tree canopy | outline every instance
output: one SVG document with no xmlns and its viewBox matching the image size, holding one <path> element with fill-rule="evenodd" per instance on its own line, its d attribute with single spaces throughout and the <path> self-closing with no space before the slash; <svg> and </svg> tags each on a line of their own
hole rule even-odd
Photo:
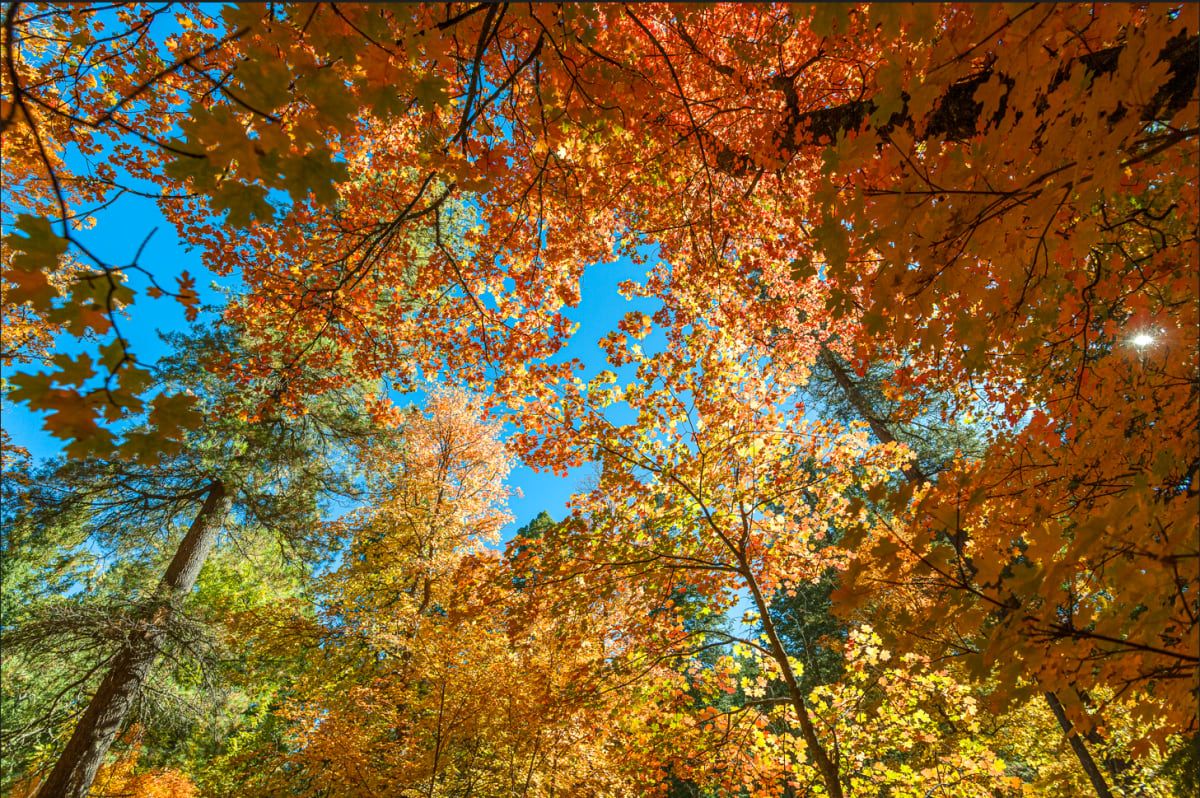
<svg viewBox="0 0 1200 798">
<path fill-rule="evenodd" d="M 100 612 L 78 597 L 91 539 L 112 542 L 106 608 L 140 586 L 157 597 L 135 627 L 10 690 L 41 749 L 5 761 L 5 786 L 32 795 L 46 773 L 74 768 L 69 795 L 86 795 L 97 774 L 132 791 L 403 794 L 1026 795 L 1163 795 L 1195 778 L 1200 661 L 1200 407 L 1197 210 L 1199 17 L 1195 5 L 417 4 L 10 4 L 4 5 L 0 102 L 4 174 L 1 296 L 6 398 L 41 414 L 68 461 L 41 472 L 5 429 L 5 637 L 36 641 L 44 605 Z M 152 715 L 112 714 L 102 734 L 82 730 L 123 661 L 145 671 L 119 689 L 139 695 L 214 546 L 216 571 L 243 541 L 282 540 L 302 556 L 282 575 L 249 573 L 282 594 L 199 616 L 209 633 L 243 636 L 251 650 L 239 688 L 259 696 L 203 760 L 167 757 Z M 128 234 L 128 261 L 100 254 L 83 230 L 121 224 L 108 209 L 127 195 L 148 196 L 211 274 L 237 282 L 213 339 L 175 360 L 146 361 L 129 307 L 173 299 L 197 322 L 200 276 L 145 262 L 145 230 Z M 597 472 L 559 523 L 540 517 L 499 555 L 507 469 L 515 462 L 558 473 L 590 463 Z M 645 270 L 620 290 L 654 309 L 629 312 L 600 342 L 605 369 L 586 368 L 571 320 L 595 271 L 619 261 Z M 132 566 L 136 551 L 170 562 L 156 589 Z M 341 484 L 344 507 L 317 501 Z"/>
</svg>

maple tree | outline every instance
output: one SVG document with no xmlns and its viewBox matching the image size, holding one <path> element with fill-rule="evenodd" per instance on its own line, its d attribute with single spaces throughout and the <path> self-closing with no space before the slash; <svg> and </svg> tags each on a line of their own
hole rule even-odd
<svg viewBox="0 0 1200 798">
<path fill-rule="evenodd" d="M 1146 568 L 1146 562 L 1187 562 L 1195 473 L 1190 350 L 1194 292 L 1178 268 L 1194 245 L 1187 206 L 1171 206 L 1175 192 L 1147 194 L 1139 181 L 1195 179 L 1186 104 L 1168 124 L 1154 86 L 1110 94 L 1098 77 L 1094 85 L 1078 84 L 1092 105 L 1054 107 L 1055 94 L 1070 96 L 1066 80 L 1045 94 L 1046 109 L 981 125 L 976 147 L 1007 173 L 949 159 L 923 176 L 902 166 L 885 174 L 892 188 L 879 194 L 865 182 L 851 192 L 873 205 L 865 242 L 883 262 L 907 266 L 870 289 L 908 300 L 888 309 L 888 335 L 914 360 L 929 358 L 896 387 L 912 403 L 924 393 L 913 381 L 930 380 L 924 392 L 946 389 L 948 373 L 976 383 L 971 392 L 997 416 L 984 457 L 962 467 L 966 479 L 942 479 L 922 507 L 933 511 L 919 520 L 914 556 L 940 548 L 931 559 L 960 597 L 988 617 L 989 644 L 977 668 L 1003 661 L 1014 689 L 1021 673 L 1036 672 L 1039 685 L 1149 690 L 1158 700 L 1182 702 L 1178 730 L 1195 729 L 1189 680 L 1196 663 L 1183 644 L 1194 628 L 1191 569 Z M 875 238 L 900 193 L 935 186 L 979 186 L 955 204 L 949 235 L 919 243 L 910 231 L 922 228 L 916 204 L 905 200 L 908 215 Z M 1147 26 L 1126 43 L 1166 54 L 1188 19 L 1181 13 L 1171 26 Z M 1031 205 L 1010 206 L 992 180 L 1012 180 L 1014 164 L 1028 177 Z M 1139 415 L 1141 407 L 1156 418 L 1150 427 L 1165 438 L 1134 442 L 1131 428 L 1114 420 Z M 1139 357 L 1121 336 L 1144 329 L 1154 329 L 1156 348 Z M 981 234 L 982 218 L 1018 223 L 994 244 Z M 953 317 L 938 309 L 953 301 L 973 301 L 971 315 Z M 1125 530 L 1108 519 L 1129 514 L 1153 528 Z M 1158 622 L 1130 622 L 1138 607 L 1159 607 Z M 1159 223 L 1140 225 L 1143 208 L 1158 217 L 1155 202 L 1172 209 Z M 921 288 L 924 268 L 939 271 L 935 297 Z M 1093 598 L 1113 588 L 1123 597 L 1100 608 Z M 1124 110 L 1131 97 L 1147 103 L 1140 117 Z M 1036 22 L 1026 16 L 1004 34 L 1015 35 Z M 955 552 L 944 548 L 946 533 L 966 544 Z M 944 631 L 946 604 L 941 601 L 934 621 Z M 1149 277 L 1145 263 L 1161 263 L 1162 277 Z M 968 629 L 978 624 L 971 614 L 954 616 Z M 1018 647 L 1021 657 L 1000 659 L 996 653 Z M 997 75 L 1007 54 L 997 51 Z M 1053 212 L 1037 206 L 1053 197 Z M 1020 155 L 1003 154 L 1020 141 Z M 1165 56 L 1155 68 L 1169 74 Z"/>
<path fill-rule="evenodd" d="M 425 408 L 408 413 L 396 432 L 402 441 L 390 457 L 369 459 L 372 501 L 343 525 L 351 540 L 341 566 L 321 581 L 320 615 L 315 622 L 297 624 L 281 619 L 265 624 L 255 636 L 262 647 L 303 645 L 312 664 L 293 686 L 293 697 L 276 710 L 287 730 L 285 750 L 271 745 L 241 751 L 242 764 L 257 762 L 258 776 L 237 788 L 244 795 L 281 789 L 307 794 L 370 795 L 399 790 L 422 795 L 551 795 L 558 791 L 607 793 L 621 777 L 612 736 L 594 733 L 614 722 L 613 709 L 593 696 L 585 677 L 606 657 L 604 621 L 592 614 L 573 618 L 529 612 L 510 573 L 486 547 L 509 517 L 504 506 L 509 459 L 496 424 L 479 418 L 480 407 L 462 392 L 441 389 L 428 396 Z"/>
<path fill-rule="evenodd" d="M 769 687 L 776 695 L 760 703 L 786 706 L 787 732 L 755 746 L 779 747 L 787 768 L 812 768 L 812 777 L 832 796 L 865 789 L 850 751 L 874 745 L 886 751 L 890 742 L 869 734 L 855 735 L 822 717 L 831 700 L 819 687 L 811 696 L 801 689 L 801 666 L 786 646 L 770 614 L 772 596 L 818 579 L 827 568 L 844 568 L 850 552 L 826 540 L 833 525 L 851 523 L 849 490 L 885 480 L 908 456 L 893 443 L 867 449 L 862 432 L 845 434 L 836 424 L 803 421 L 796 415 L 797 381 L 762 372 L 749 349 L 716 328 L 697 324 L 665 352 L 649 356 L 626 344 L 610 341 L 610 361 L 636 363 L 637 379 L 622 386 L 611 371 L 592 380 L 571 405 L 559 410 L 549 446 L 579 446 L 578 437 L 595 446 L 603 468 L 595 490 L 577 499 L 575 523 L 538 542 L 546 547 L 538 565 L 557 580 L 591 575 L 598 591 L 612 591 L 611 583 L 632 582 L 648 611 L 633 614 L 646 626 L 625 633 L 646 640 L 639 658 L 685 658 L 691 648 L 725 642 L 755 654 L 758 686 L 746 696 L 759 699 Z M 710 611 L 734 605 L 737 590 L 746 590 L 763 628 L 761 639 L 748 639 L 719 630 L 681 626 L 675 614 L 654 609 L 674 606 L 673 593 L 684 586 L 697 591 Z M 702 713 L 691 721 L 713 735 L 724 722 L 723 737 L 737 737 L 731 725 L 759 701 L 752 700 L 732 713 Z M 751 753 L 745 764 L 761 771 L 747 788 L 766 794 L 791 777 L 771 773 L 771 767 Z M 703 677 L 711 688 L 732 690 L 734 662 L 728 661 Z M 616 425 L 605 416 L 605 407 L 623 401 L 638 418 L 636 424 Z M 798 745 L 805 753 L 796 761 L 787 750 Z M 694 780 L 708 777 L 692 768 L 685 772 Z"/>
<path fill-rule="evenodd" d="M 890 418 L 867 426 L 909 429 L 932 407 L 980 419 L 975 446 L 937 472 L 880 440 L 877 489 L 862 505 L 872 515 L 836 554 L 849 565 L 837 606 L 863 601 L 896 655 L 959 654 L 1002 705 L 1053 694 L 1059 724 L 1088 734 L 1135 706 L 1131 757 L 1196 732 L 1197 514 L 1197 127 L 1197 14 L 1195 6 L 824 6 L 279 5 L 231 7 L 214 16 L 201 6 L 92 8 L 10 3 L 3 13 L 2 139 L 7 190 L 3 202 L 5 359 L 36 361 L 58 331 L 93 339 L 82 354 L 55 353 L 43 373 L 14 373 L 10 396 L 42 412 L 71 455 L 139 459 L 173 449 L 200 418 L 184 394 L 146 395 L 149 374 L 121 330 L 121 308 L 135 298 L 133 275 L 195 309 L 192 277 L 167 292 L 168 274 L 99 258 L 77 233 L 94 209 L 130 190 L 149 193 L 214 273 L 240 277 L 248 292 L 226 315 L 270 345 L 273 357 L 218 365 L 231 384 L 251 386 L 282 370 L 288 376 L 246 409 L 247 418 L 298 417 L 309 396 L 383 378 L 404 389 L 436 374 L 486 392 L 511 411 L 521 457 L 558 472 L 603 453 L 607 475 L 647 517 L 660 517 L 657 481 L 687 483 L 694 452 L 660 428 L 680 412 L 678 391 L 731 396 L 716 425 L 758 417 L 757 392 L 801 390 L 815 362 L 840 364 L 842 383 L 888 361 Z M 573 331 L 562 310 L 579 302 L 585 269 L 623 257 L 654 267 L 624 293 L 658 303 L 654 315 L 630 314 L 604 343 L 616 367 L 644 370 L 619 399 L 607 381 L 582 381 L 561 353 Z M 718 579 L 696 586 L 717 612 L 729 603 L 732 576 L 759 585 L 764 625 L 774 592 L 821 561 L 772 559 L 749 543 Z M 579 524 L 556 532 L 566 547 L 631 548 L 642 534 L 682 547 L 670 524 L 648 531 L 595 498 Z M 761 448 L 717 446 L 730 486 L 767 456 L 781 480 L 809 478 L 780 442 L 804 426 L 794 405 L 771 420 Z M 839 501 L 854 493 L 861 467 L 846 453 L 825 463 Z M 591 400 L 605 394 L 638 408 L 632 427 L 613 426 Z M 825 743 L 804 732 L 827 792 L 842 782 Z M 647 359 L 631 341 L 655 331 L 666 340 L 671 361 Z M 156 432 L 124 437 L 120 419 L 152 407 Z M 665 446 L 635 479 L 618 455 Z M 817 514 L 852 530 L 855 513 L 830 497 Z M 671 634 L 649 624 L 629 638 L 670 648 Z M 789 544 L 786 516 L 754 545 Z M 668 557 L 655 582 L 661 599 L 680 567 Z M 394 418 L 382 396 L 370 408 L 381 421 Z M 789 697 L 802 727 L 808 696 Z"/>
<path fill-rule="evenodd" d="M 915 419 L 904 420 L 903 404 L 886 398 L 887 377 L 895 377 L 896 369 L 885 369 L 876 361 L 868 379 L 852 376 L 838 359 L 825 352 L 821 358 L 820 381 L 827 386 L 816 393 L 823 410 L 836 416 L 861 419 L 868 423 L 876 439 L 883 443 L 911 441 L 914 457 L 902 472 L 911 487 L 924 487 L 930 483 L 930 475 L 939 473 L 963 456 L 965 447 L 978 450 L 979 442 L 969 429 L 971 420 L 937 418 L 937 414 L 926 409 Z M 1041 694 L 1046 703 L 1042 713 L 1054 719 L 1097 795 L 1113 795 L 1110 779 L 1130 791 L 1130 784 L 1141 783 L 1140 790 L 1149 789 L 1145 769 L 1132 767 L 1132 761 L 1095 728 L 1086 728 L 1086 734 L 1080 734 L 1055 692 L 1047 690 Z M 929 600 L 930 581 L 922 578 L 915 594 L 911 589 L 896 591 L 900 597 L 898 606 L 891 597 L 883 599 L 903 620 L 912 608 L 914 597 L 919 604 Z M 948 649 L 937 642 L 941 636 L 922 640 L 922 648 L 942 656 L 960 656 L 975 645 L 961 627 L 956 643 Z M 1113 730 L 1115 724 L 1104 717 L 1105 708 L 1125 719 L 1130 706 L 1106 703 L 1100 708 L 1085 699 L 1082 705 L 1099 716 L 1090 720 Z M 1127 740 L 1140 734 L 1136 723 L 1117 733 Z M 1000 696 L 993 695 L 991 703 L 997 698 L 1009 704 L 1020 697 L 1006 689 Z M 946 543 L 965 549 L 968 540 L 951 538 Z M 1083 700 L 1085 693 L 1074 687 L 1066 695 Z M 1093 749 L 1104 753 L 1102 770 L 1093 754 Z M 968 573 L 973 566 L 968 554 L 962 557 Z M 877 619 L 885 616 L 877 603 L 872 615 Z M 844 613 L 854 604 L 843 601 L 838 608 Z M 1034 770 L 1046 768 L 1044 753 L 1033 756 L 1045 764 Z M 1025 723 L 1030 723 L 1028 710 L 1022 710 Z M 1185 743 L 1178 751 L 1183 754 L 1188 749 Z M 853 542 L 857 536 L 849 535 L 846 540 Z"/>
</svg>

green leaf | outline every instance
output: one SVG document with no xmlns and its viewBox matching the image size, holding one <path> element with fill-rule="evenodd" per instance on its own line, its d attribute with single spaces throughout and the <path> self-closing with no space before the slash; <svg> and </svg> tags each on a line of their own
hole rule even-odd
<svg viewBox="0 0 1200 798">
<path fill-rule="evenodd" d="M 313 106 L 317 108 L 326 121 L 341 130 L 348 131 L 352 128 L 364 101 L 333 69 L 321 69 L 298 79 L 298 87 Z M 385 87 L 394 97 L 398 94 L 393 87 Z"/>
<path fill-rule="evenodd" d="M 100 333 L 106 333 L 112 325 L 107 309 L 109 301 L 109 294 L 116 291 L 107 276 L 102 273 L 82 276 L 71 283 L 69 302 L 62 306 L 48 311 L 46 317 L 51 322 L 64 324 L 69 332 L 78 337 L 84 337 L 90 329 Z M 132 291 L 126 295 L 132 301 Z"/>
<path fill-rule="evenodd" d="M 78 436 L 64 447 L 64 451 L 68 458 L 81 459 L 92 457 L 103 457 L 109 455 L 116 450 L 113 434 L 104 428 L 95 427 Z"/>
<path fill-rule="evenodd" d="M 237 228 L 246 228 L 256 219 L 269 222 L 274 218 L 274 209 L 265 199 L 267 192 L 262 186 L 248 185 L 235 180 L 222 181 L 219 188 L 210 195 L 209 205 L 216 212 L 227 212 L 226 222 Z"/>
<path fill-rule="evenodd" d="M 195 397 L 184 394 L 160 394 L 151 401 L 152 409 L 147 422 L 158 430 L 159 434 L 168 438 L 181 438 L 185 430 L 198 427 L 202 420 L 202 415 L 195 409 L 196 401 Z"/>
<path fill-rule="evenodd" d="M 817 35 L 822 37 L 831 36 L 836 32 L 845 33 L 849 27 L 850 10 L 854 8 L 853 4 L 841 3 L 821 3 L 814 6 L 807 6 L 799 4 L 793 4 L 791 13 L 798 18 L 809 17 L 809 29 Z"/>
<path fill-rule="evenodd" d="M 362 105 L 371 107 L 373 116 L 380 118 L 386 118 L 398 115 L 404 111 L 408 104 L 407 100 L 392 86 L 385 85 L 376 87 L 362 86 L 359 91 L 359 95 Z"/>
<path fill-rule="evenodd" d="M 105 367 L 110 374 L 115 373 L 126 354 L 126 350 L 123 342 L 119 339 L 115 338 L 109 342 L 100 346 L 99 349 L 101 355 L 99 363 Z"/>
<path fill-rule="evenodd" d="M 19 372 L 12 375 L 8 381 L 11 387 L 8 392 L 9 397 L 18 402 L 26 404 L 33 410 L 47 409 L 46 399 L 52 390 L 53 380 L 51 375 L 46 373 L 39 373 L 35 374 Z"/>
<path fill-rule="evenodd" d="M 46 275 L 40 271 L 30 272 L 13 270 L 6 273 L 5 277 L 12 283 L 12 287 L 8 290 L 7 301 L 14 305 L 18 305 L 28 302 L 35 310 L 46 311 L 53 307 L 53 301 L 60 296 L 58 289 L 50 283 Z"/>
<path fill-rule="evenodd" d="M 307 196 L 310 191 L 317 201 L 328 206 L 335 204 L 338 198 L 336 187 L 337 182 L 346 179 L 348 173 L 345 164 L 332 161 L 329 150 L 317 150 L 301 156 L 283 159 L 279 165 L 279 170 L 284 176 L 283 184 L 295 202 L 307 201 Z"/>
<path fill-rule="evenodd" d="M 55 390 L 46 399 L 52 411 L 44 421 L 44 429 L 52 435 L 61 439 L 78 441 L 90 438 L 101 431 L 97 423 L 97 410 L 87 398 L 75 391 Z"/>
<path fill-rule="evenodd" d="M 179 446 L 173 445 L 155 433 L 136 431 L 127 435 L 119 450 L 119 455 L 124 459 L 133 461 L 144 465 L 151 466 L 159 463 L 163 454 L 169 454 L 178 450 Z"/>
<path fill-rule="evenodd" d="M 890 87 L 879 92 L 872 100 L 873 109 L 869 117 L 870 123 L 873 127 L 881 127 L 889 123 L 893 116 L 902 114 L 905 109 L 905 97 L 899 87 Z"/>
<path fill-rule="evenodd" d="M 253 109 L 265 115 L 286 104 L 290 98 L 290 85 L 292 77 L 286 61 L 262 50 L 256 49 L 250 51 L 250 58 L 239 63 L 234 72 L 234 76 L 241 84 L 240 91 L 234 91 L 238 98 Z"/>
<path fill-rule="evenodd" d="M 180 181 L 191 180 L 195 189 L 206 192 L 215 186 L 221 172 L 210 160 L 206 154 L 181 155 L 166 163 L 163 168 L 164 174 L 169 178 Z M 196 143 L 191 143 L 174 140 L 169 143 L 175 149 L 184 151 L 198 149 L 204 149 Z"/>
<path fill-rule="evenodd" d="M 436 106 L 445 105 L 449 100 L 448 88 L 449 84 L 447 80 L 439 75 L 433 74 L 426 74 L 413 88 L 414 95 L 427 111 L 433 110 Z"/>
<path fill-rule="evenodd" d="M 84 353 L 73 359 L 67 353 L 61 353 L 53 356 L 52 361 L 59 369 L 58 375 L 53 375 L 54 380 L 63 385 L 73 385 L 81 388 L 85 382 L 96 374 L 92 359 L 88 354 Z"/>
<path fill-rule="evenodd" d="M 131 409 L 140 410 L 141 402 L 135 397 L 145 390 L 153 382 L 153 374 L 148 369 L 127 365 L 120 370 L 119 379 L 122 398 L 128 397 Z"/>
<path fill-rule="evenodd" d="M 827 274 L 838 275 L 844 273 L 849 254 L 849 243 L 848 232 L 834 216 L 826 216 L 820 225 L 814 229 L 815 241 L 818 246 L 823 252 L 827 266 Z"/>
<path fill-rule="evenodd" d="M 896 39 L 901 34 L 901 25 L 909 12 L 908 7 L 897 4 L 881 3 L 874 3 L 869 6 L 869 21 L 873 26 L 881 27 L 885 36 L 890 39 Z"/>
<path fill-rule="evenodd" d="M 18 271 L 51 273 L 57 270 L 59 263 L 59 257 L 68 249 L 68 241 L 55 234 L 48 219 L 20 213 L 14 226 L 26 236 L 19 236 L 14 233 L 5 237 L 5 241 L 16 253 L 12 259 L 12 267 Z"/>
<path fill-rule="evenodd" d="M 1184 467 L 1173 453 L 1168 449 L 1161 449 L 1156 453 L 1152 469 L 1152 473 L 1156 478 L 1161 480 L 1169 477 L 1175 472 L 1184 472 Z"/>
<path fill-rule="evenodd" d="M 247 3 L 239 3 L 223 6 L 219 12 L 224 22 L 235 30 L 243 28 L 253 28 L 261 23 L 264 9 L 261 4 Z"/>
<path fill-rule="evenodd" d="M 792 280 L 796 282 L 801 282 L 817 275 L 817 270 L 810 257 L 806 255 L 802 255 L 799 259 L 793 260 L 790 264 L 790 275 Z"/>
</svg>

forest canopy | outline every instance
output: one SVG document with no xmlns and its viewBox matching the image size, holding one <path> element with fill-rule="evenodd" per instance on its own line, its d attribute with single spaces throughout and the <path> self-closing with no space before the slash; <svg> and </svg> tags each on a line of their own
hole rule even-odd
<svg viewBox="0 0 1200 798">
<path fill-rule="evenodd" d="M 1197 789 L 1200 679 L 1200 375 L 1198 371 L 1200 11 L 1188 4 L 58 4 L 11 2 L 3 5 L 0 83 L 3 367 L 4 415 L 2 545 L 3 741 L 0 786 L 8 796 L 831 796 L 1175 796 Z M 557 474 L 588 467 L 561 519 L 553 506 L 508 537 L 516 466 Z M 594 341 L 570 317 L 613 268 L 630 272 L 609 305 L 632 308 Z M 153 202 L 169 234 L 203 264 L 194 274 L 145 255 L 155 221 L 120 211 L 131 197 Z M 29 412 L 59 444 L 56 458 L 30 456 Z M 187 323 L 157 330 L 143 320 L 177 306 Z M 117 260 L 96 234 L 124 241 Z"/>
</svg>

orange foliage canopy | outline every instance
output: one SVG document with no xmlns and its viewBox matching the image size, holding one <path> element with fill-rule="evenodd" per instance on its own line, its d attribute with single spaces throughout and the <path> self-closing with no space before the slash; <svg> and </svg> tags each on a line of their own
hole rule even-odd
<svg viewBox="0 0 1200 798">
<path fill-rule="evenodd" d="M 319 593 L 322 612 L 316 622 L 275 617 L 252 631 L 254 644 L 267 650 L 303 650 L 307 665 L 278 713 L 288 728 L 283 748 L 273 741 L 237 752 L 228 764 L 251 776 L 239 785 L 239 795 L 276 794 L 280 789 L 302 795 L 371 796 L 398 792 L 431 796 L 484 795 L 626 794 L 631 769 L 620 747 L 620 729 L 639 718 L 638 701 L 626 692 L 603 691 L 591 679 L 617 651 L 610 629 L 618 621 L 597 605 L 589 612 L 547 613 L 529 609 L 538 599 L 523 590 L 489 545 L 497 542 L 499 528 L 507 521 L 505 480 L 510 464 L 497 423 L 480 419 L 480 406 L 460 391 L 440 390 L 431 396 L 425 411 L 408 414 L 399 431 L 401 445 L 386 456 L 366 460 L 373 504 L 344 522 L 351 543 L 339 568 L 322 580 Z"/>
<path fill-rule="evenodd" d="M 938 392 L 987 425 L 987 454 L 894 501 L 887 533 L 870 532 L 847 584 L 847 596 L 921 583 L 888 634 L 944 639 L 983 671 L 997 666 L 1008 690 L 1109 687 L 1118 696 L 1142 695 L 1159 737 L 1196 728 L 1198 420 L 1196 7 L 956 5 L 835 9 L 798 6 L 319 5 L 227 9 L 218 20 L 191 6 L 157 55 L 128 47 L 161 11 L 119 11 L 125 37 L 109 41 L 85 8 L 9 6 L 2 110 L 5 168 L 22 188 L 4 214 L 29 213 L 5 240 L 6 302 L 82 333 L 110 334 L 111 305 L 132 299 L 115 266 L 90 259 L 71 233 L 76 204 L 111 198 L 128 175 L 163 187 L 162 208 L 215 272 L 242 276 L 250 296 L 230 312 L 248 326 L 278 329 L 279 363 L 313 362 L 330 380 L 385 376 L 403 387 L 439 370 L 494 394 L 514 409 L 529 462 L 556 470 L 589 459 L 594 443 L 576 445 L 567 408 L 581 389 L 572 363 L 549 363 L 572 332 L 559 310 L 578 301 L 585 268 L 656 250 L 659 259 L 644 282 L 627 289 L 663 303 L 653 319 L 631 318 L 607 342 L 619 365 L 632 336 L 654 326 L 678 343 L 698 321 L 710 322 L 775 378 L 798 380 L 824 347 L 860 365 L 882 358 L 902 366 L 893 388 L 914 413 Z M 58 413 L 48 423 L 82 455 L 102 445 L 99 416 L 138 406 L 139 372 L 118 340 L 97 359 L 56 361 L 57 372 L 14 377 L 17 399 Z M 61 153 L 69 145 L 111 157 L 85 174 L 69 170 Z M 52 282 L 66 251 L 87 271 L 63 293 Z M 323 387 L 303 381 L 299 368 L 278 403 Z M 183 405 L 163 414 L 167 429 L 186 423 Z M 185 276 L 176 297 L 195 302 Z"/>
<path fill-rule="evenodd" d="M 94 787 L 99 794 L 123 796 L 127 798 L 195 798 L 197 789 L 187 774 L 172 768 L 137 769 L 143 750 L 142 742 L 137 739 L 140 730 L 136 725 L 124 736 L 134 742 L 114 759 L 101 767 L 96 776 Z M 5 793 L 13 798 L 34 798 L 39 794 L 44 773 L 16 782 Z"/>
</svg>

